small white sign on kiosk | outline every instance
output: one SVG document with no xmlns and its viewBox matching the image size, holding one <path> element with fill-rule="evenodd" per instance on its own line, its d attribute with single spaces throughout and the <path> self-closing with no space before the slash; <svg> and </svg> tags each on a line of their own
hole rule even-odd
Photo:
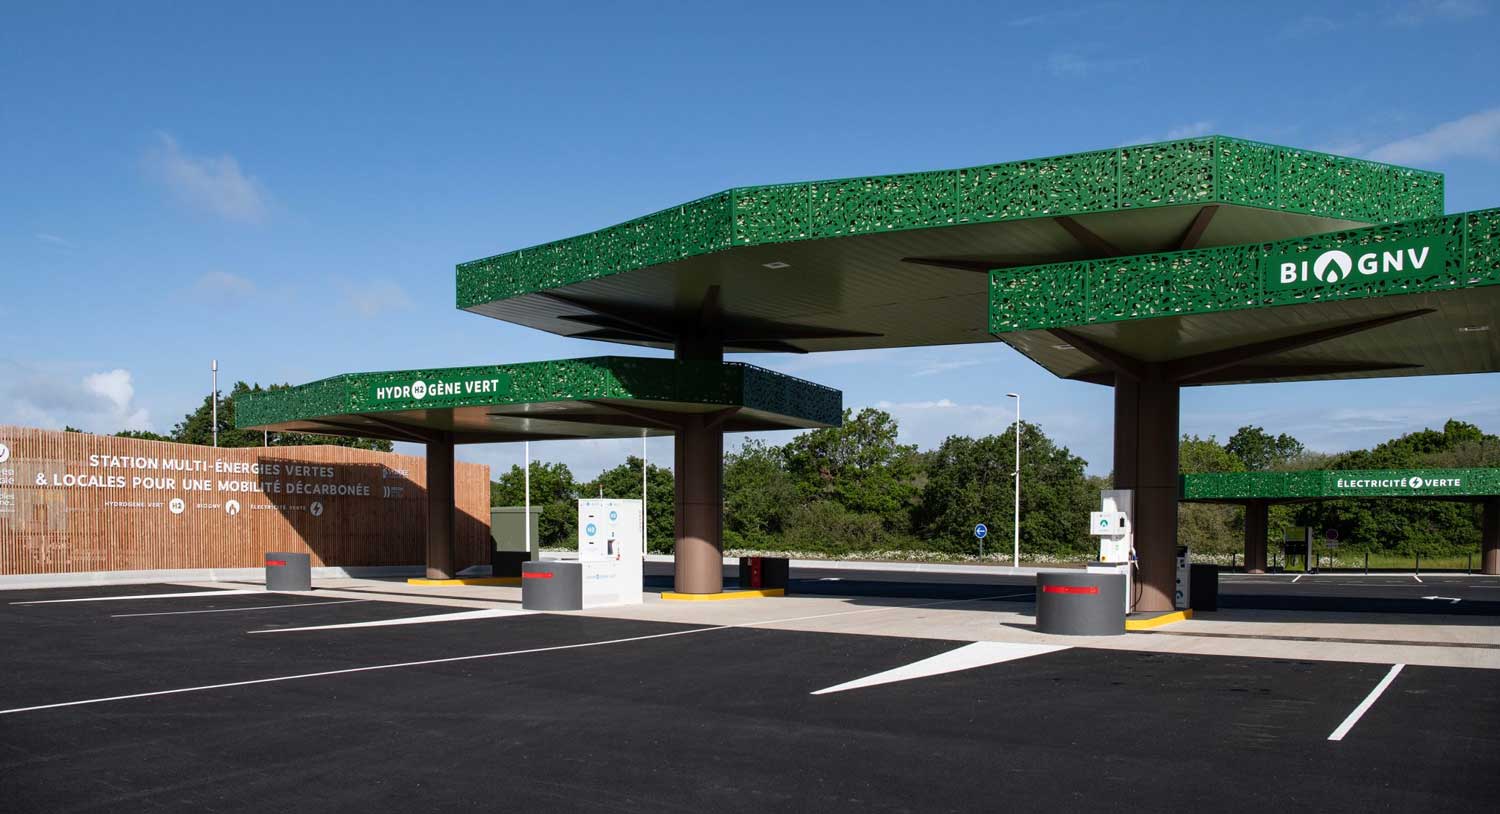
<svg viewBox="0 0 1500 814">
<path fill-rule="evenodd" d="M 583 499 L 578 501 L 578 559 L 582 569 L 582 605 L 584 609 L 604 606 L 641 603 L 643 586 L 642 505 L 641 500 L 621 499 Z"/>
</svg>

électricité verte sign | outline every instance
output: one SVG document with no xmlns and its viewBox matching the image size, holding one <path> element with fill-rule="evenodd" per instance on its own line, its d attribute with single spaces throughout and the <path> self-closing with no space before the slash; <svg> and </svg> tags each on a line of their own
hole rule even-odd
<svg viewBox="0 0 1500 814">
<path fill-rule="evenodd" d="M 1442 494 L 1446 492 L 1460 493 L 1464 488 L 1464 479 L 1460 477 L 1427 477 L 1414 475 L 1393 477 L 1329 477 L 1327 486 L 1332 487 L 1329 492 L 1347 493 L 1354 497 L 1364 493 L 1374 496 L 1389 496 L 1393 494 Z"/>
</svg>

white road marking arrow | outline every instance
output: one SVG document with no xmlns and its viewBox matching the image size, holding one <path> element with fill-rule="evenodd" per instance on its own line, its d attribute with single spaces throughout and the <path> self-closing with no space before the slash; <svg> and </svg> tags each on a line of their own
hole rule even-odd
<svg viewBox="0 0 1500 814">
<path fill-rule="evenodd" d="M 1067 649 L 1065 646 L 985 641 L 973 643 L 906 665 L 816 691 L 812 695 L 820 695 L 972 669 Z"/>
<path fill-rule="evenodd" d="M 1429 596 L 1421 597 L 1425 600 L 1444 600 L 1448 601 L 1452 604 L 1456 604 L 1462 600 L 1459 598 L 1455 598 L 1439 596 L 1433 595 L 1435 596 Z"/>
</svg>

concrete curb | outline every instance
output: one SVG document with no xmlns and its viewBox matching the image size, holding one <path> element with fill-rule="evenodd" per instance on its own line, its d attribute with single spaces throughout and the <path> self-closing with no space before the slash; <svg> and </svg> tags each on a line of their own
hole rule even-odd
<svg viewBox="0 0 1500 814">
<path fill-rule="evenodd" d="M 1046 572 L 1075 573 L 1079 568 L 1024 566 L 1020 567 L 913 562 L 897 562 L 838 560 L 811 560 L 795 559 L 790 561 L 790 566 L 796 568 L 865 571 L 891 571 L 929 573 L 978 574 L 999 576 L 1023 575 L 1028 576 Z M 645 559 L 649 562 L 674 562 L 672 555 L 648 554 Z M 739 557 L 723 557 L 724 565 L 738 565 Z"/>
</svg>

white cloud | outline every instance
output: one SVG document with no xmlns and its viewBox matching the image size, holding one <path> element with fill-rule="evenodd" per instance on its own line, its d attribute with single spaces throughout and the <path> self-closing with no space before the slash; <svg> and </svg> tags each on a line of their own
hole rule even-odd
<svg viewBox="0 0 1500 814">
<path fill-rule="evenodd" d="M 57 235 L 49 233 L 36 233 L 35 238 L 46 243 L 63 248 L 70 249 L 76 248 L 75 244 L 68 240 Z"/>
<path fill-rule="evenodd" d="M 980 359 L 960 359 L 956 360 L 939 360 L 926 363 L 911 375 L 917 376 L 926 376 L 939 374 L 982 364 L 986 360 Z"/>
<path fill-rule="evenodd" d="M 363 317 L 371 318 L 389 311 L 402 310 L 412 306 L 412 301 L 405 291 L 397 284 L 388 280 L 374 280 L 359 282 L 340 279 L 337 283 L 343 294 L 344 304 Z"/>
<path fill-rule="evenodd" d="M 1342 23 L 1328 17 L 1316 15 L 1309 15 L 1297 19 L 1288 24 L 1283 30 L 1283 35 L 1289 37 L 1302 37 L 1328 34 L 1339 30 L 1343 27 Z"/>
<path fill-rule="evenodd" d="M 1395 8 L 1390 21 L 1398 25 L 1417 25 L 1434 20 L 1442 20 L 1455 21 L 1471 19 L 1486 14 L 1488 10 L 1485 4 L 1477 0 L 1415 0 Z"/>
<path fill-rule="evenodd" d="M 1308 411 L 1304 406 L 1306 399 L 1295 398 L 1300 393 L 1328 392 L 1328 383 L 1306 383 L 1298 385 L 1244 385 L 1245 388 L 1281 387 L 1283 401 L 1296 406 L 1252 409 L 1237 405 L 1213 410 L 1185 409 L 1181 418 L 1182 432 L 1201 435 L 1216 434 L 1222 443 L 1240 426 L 1256 425 L 1293 435 L 1311 450 L 1334 453 L 1369 447 L 1424 428 L 1441 429 L 1447 420 L 1456 419 L 1476 424 L 1489 431 L 1500 424 L 1500 402 L 1492 399 L 1472 399 L 1464 401 L 1433 399 L 1373 406 L 1334 406 L 1324 410 Z"/>
<path fill-rule="evenodd" d="M 147 166 L 161 183 L 168 187 L 184 204 L 210 212 L 227 220 L 257 224 L 264 220 L 269 210 L 269 195 L 257 179 L 244 173 L 233 156 L 227 154 L 219 156 L 195 156 L 185 153 L 173 137 L 165 133 L 158 133 L 158 143 L 147 153 Z"/>
<path fill-rule="evenodd" d="M 1191 138 L 1210 134 L 1213 130 L 1213 121 L 1202 120 L 1170 129 L 1166 132 L 1166 141 Z"/>
<path fill-rule="evenodd" d="M 1047 63 L 1049 71 L 1055 76 L 1066 78 L 1082 78 L 1102 72 L 1140 65 L 1144 61 L 1139 58 L 1113 59 L 1092 57 L 1076 51 L 1059 51 L 1050 55 Z"/>
<path fill-rule="evenodd" d="M 1122 4 L 1113 2 L 1080 5 L 1072 8 L 1056 9 L 1011 19 L 1007 24 L 1012 27 L 1047 26 L 1071 22 L 1085 18 L 1095 16 L 1110 10 L 1119 8 Z"/>
<path fill-rule="evenodd" d="M 249 296 L 255 294 L 257 289 L 254 283 L 247 278 L 229 272 L 219 271 L 213 271 L 202 274 L 196 282 L 195 287 L 201 294 L 212 295 Z"/>
<path fill-rule="evenodd" d="M 110 433 L 125 429 L 151 429 L 148 411 L 136 403 L 132 374 L 128 370 L 118 369 L 91 374 L 75 379 L 12 361 L 0 361 L 0 422 L 55 429 L 68 425 L 95 432 Z"/>
<path fill-rule="evenodd" d="M 1214 122 L 1207 120 L 1200 120 L 1168 129 L 1163 133 L 1159 133 L 1139 136 L 1124 142 L 1118 146 L 1129 146 L 1193 138 L 1213 134 Z"/>
<path fill-rule="evenodd" d="M 1008 401 L 1002 404 L 975 404 L 955 402 L 947 398 L 932 400 L 901 402 L 879 401 L 872 406 L 891 414 L 898 422 L 900 442 L 910 444 L 915 444 L 921 449 L 935 449 L 950 435 L 958 434 L 978 437 L 1003 433 L 1014 421 L 1014 409 Z"/>
<path fill-rule="evenodd" d="M 1492 108 L 1441 124 L 1423 133 L 1383 145 L 1372 150 L 1365 156 L 1373 160 L 1402 164 L 1429 164 L 1451 158 L 1471 158 L 1500 159 L 1500 108 Z"/>
</svg>

